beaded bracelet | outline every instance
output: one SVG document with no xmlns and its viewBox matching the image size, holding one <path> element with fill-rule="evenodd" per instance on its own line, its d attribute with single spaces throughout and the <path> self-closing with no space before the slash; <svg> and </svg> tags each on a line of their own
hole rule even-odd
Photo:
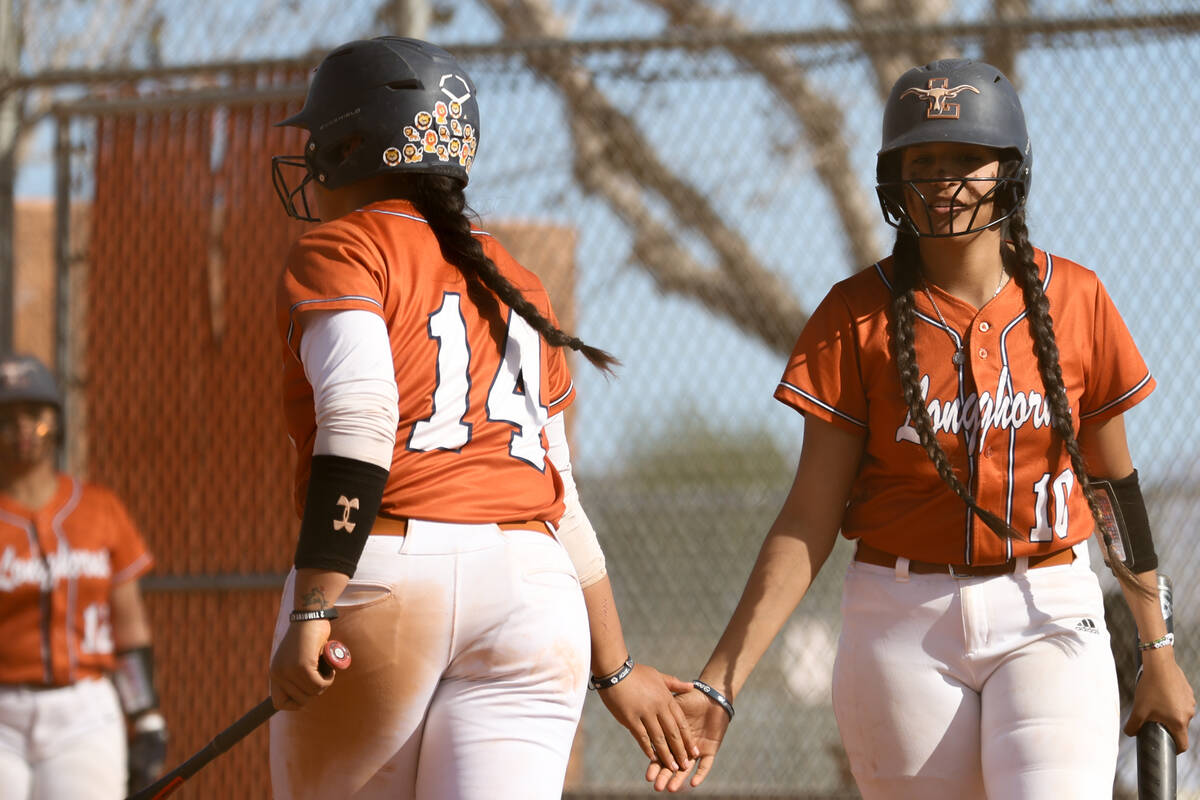
<svg viewBox="0 0 1200 800">
<path fill-rule="evenodd" d="M 612 687 L 627 677 L 632 671 L 634 666 L 634 662 L 631 656 L 627 655 L 627 659 L 617 671 L 607 676 L 603 677 L 591 676 L 589 682 L 590 688 L 596 690 L 600 690 Z"/>
<path fill-rule="evenodd" d="M 731 702 L 721 693 L 702 680 L 696 679 L 692 682 L 695 688 L 707 696 L 719 705 L 728 715 L 732 721 L 734 714 L 734 709 Z"/>
<path fill-rule="evenodd" d="M 335 606 L 330 608 L 311 610 L 293 610 L 289 615 L 289 622 L 299 622 L 319 620 L 333 620 L 338 618 L 338 612 Z"/>
<path fill-rule="evenodd" d="M 1139 651 L 1143 651 L 1154 650 L 1174 645 L 1174 636 L 1173 632 L 1169 632 L 1164 635 L 1150 642 L 1139 642 L 1137 646 Z"/>
</svg>

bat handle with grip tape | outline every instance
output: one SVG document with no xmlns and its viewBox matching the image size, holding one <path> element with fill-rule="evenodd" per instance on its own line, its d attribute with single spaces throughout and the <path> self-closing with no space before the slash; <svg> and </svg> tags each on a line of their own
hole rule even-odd
<svg viewBox="0 0 1200 800">
<path fill-rule="evenodd" d="M 177 790 L 187 779 L 269 719 L 277 711 L 271 698 L 267 697 L 227 728 L 219 733 L 203 748 L 183 763 L 151 785 L 129 796 L 126 800 L 162 800 Z M 338 641 L 330 640 L 325 645 L 317 666 L 323 676 L 330 677 L 335 669 L 344 669 L 351 663 L 348 649 Z"/>
<path fill-rule="evenodd" d="M 1162 723 L 1151 721 L 1145 723 L 1137 732 L 1137 787 L 1139 800 L 1174 800 L 1176 796 L 1176 750 L 1173 738 Z M 1159 600 L 1168 633 L 1173 631 L 1173 608 L 1172 585 L 1169 577 L 1159 574 L 1158 579 Z M 1138 678 L 1141 673 L 1141 654 L 1138 650 Z"/>
</svg>

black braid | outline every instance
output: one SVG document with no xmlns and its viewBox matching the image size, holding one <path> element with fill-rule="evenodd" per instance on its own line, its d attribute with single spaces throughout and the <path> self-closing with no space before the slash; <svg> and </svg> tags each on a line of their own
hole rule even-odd
<svg viewBox="0 0 1200 800">
<path fill-rule="evenodd" d="M 1018 538 L 1017 534 L 1003 519 L 978 505 L 971 491 L 958 477 L 948 457 L 936 440 L 932 422 L 920 390 L 920 378 L 915 349 L 914 325 L 915 321 L 915 290 L 921 277 L 921 262 L 917 237 L 901 230 L 897 236 L 893 252 L 894 273 L 893 282 L 893 336 L 894 356 L 905 400 L 908 406 L 911 423 L 922 445 L 941 478 L 991 530 L 1002 538 Z"/>
<path fill-rule="evenodd" d="M 1045 294 L 1034 258 L 1034 250 L 1029 240 L 1024 208 L 1020 208 L 1008 219 L 1008 231 L 1015 252 L 1003 251 L 1014 279 L 1023 291 L 1027 317 L 1046 397 L 1050 407 L 1052 429 L 1062 440 L 1069 456 L 1074 474 L 1083 492 L 1098 530 L 1103 530 L 1103 514 L 1089 480 L 1085 461 L 1076 436 L 1064 383 L 1048 299 Z M 1144 587 L 1113 550 L 1113 545 L 1101 537 L 1101 546 L 1105 549 L 1112 572 L 1122 583 L 1144 591 Z"/>
<path fill-rule="evenodd" d="M 610 375 L 620 362 L 607 352 L 589 345 L 556 327 L 514 286 L 500 272 L 496 265 L 485 253 L 478 240 L 472 235 L 464 191 L 461 182 L 444 176 L 423 175 L 411 177 L 411 191 L 404 192 L 429 224 L 438 241 L 443 257 L 462 272 L 469 284 L 482 283 L 533 327 L 547 343 L 557 347 L 568 347 L 579 352 L 594 366 Z"/>
</svg>

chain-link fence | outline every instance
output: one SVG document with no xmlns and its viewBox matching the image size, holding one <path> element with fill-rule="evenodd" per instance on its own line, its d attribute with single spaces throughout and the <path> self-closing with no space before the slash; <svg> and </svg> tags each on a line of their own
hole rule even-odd
<svg viewBox="0 0 1200 800">
<path fill-rule="evenodd" d="M 1131 446 L 1147 492 L 1164 571 L 1175 576 L 1179 662 L 1197 684 L 1196 555 L 1188 534 L 1200 515 L 1200 433 L 1193 298 L 1196 294 L 1195 121 L 1200 91 L 1200 15 L 1184 10 L 1134 17 L 1105 13 L 1045 20 L 877 20 L 873 25 L 754 33 L 716 5 L 650 2 L 673 33 L 661 39 L 554 41 L 527 3 L 484 3 L 511 44 L 465 46 L 456 51 L 478 85 L 483 125 L 469 196 L 484 220 L 535 270 L 570 276 L 551 288 L 557 307 L 577 302 L 574 325 L 582 337 L 624 360 L 617 380 L 607 381 L 578 361 L 572 439 L 582 497 L 604 543 L 633 657 L 688 678 L 699 671 L 728 618 L 790 481 L 802 429 L 800 417 L 771 399 L 788 350 L 809 312 L 832 283 L 886 253 L 891 244 L 871 189 L 884 91 L 902 68 L 958 52 L 1002 64 L 1020 87 L 1036 151 L 1030 221 L 1035 244 L 1095 268 L 1108 286 L 1161 386 L 1128 417 Z M 286 220 L 269 184 L 269 155 L 300 150 L 297 132 L 270 127 L 299 103 L 308 61 L 232 64 L 115 76 L 58 108 L 60 270 L 70 291 L 59 318 L 63 347 L 57 360 L 71 389 L 71 467 L 116 488 L 143 526 L 160 565 L 147 581 L 167 711 L 173 726 L 172 761 L 188 755 L 263 695 L 271 624 L 296 527 L 289 501 L 290 452 L 279 409 L 273 292 L 282 256 L 301 226 Z M 747 685 L 709 788 L 711 796 L 854 797 L 828 701 L 842 571 L 850 554 L 842 543 Z M 593 696 L 587 704 L 567 788 L 583 797 L 645 794 L 639 751 Z M 265 736 L 252 738 L 195 779 L 195 797 L 266 797 Z M 1181 760 L 1180 791 L 1200 792 L 1200 772 L 1189 754 Z M 1125 659 L 1132 643 L 1124 634 L 1115 641 Z"/>
</svg>

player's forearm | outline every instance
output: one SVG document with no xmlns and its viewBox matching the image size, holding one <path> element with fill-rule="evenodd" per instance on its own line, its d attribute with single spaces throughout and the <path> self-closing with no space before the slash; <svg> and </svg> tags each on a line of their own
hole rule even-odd
<svg viewBox="0 0 1200 800">
<path fill-rule="evenodd" d="M 591 670 L 594 675 L 609 675 L 617 671 L 629 655 L 628 649 L 625 641 L 609 578 L 605 576 L 583 589 L 584 600 L 588 616 L 591 644 L 592 659 Z"/>
<path fill-rule="evenodd" d="M 1149 642 L 1161 638 L 1167 631 L 1158 595 L 1156 570 L 1134 574 L 1136 578 L 1147 589 L 1143 593 L 1121 583 L 1121 590 L 1135 622 L 1140 642 Z"/>
<path fill-rule="evenodd" d="M 332 607 L 346 587 L 350 577 L 341 572 L 308 568 L 296 570 L 293 598 L 293 609 L 316 610 Z"/>
<path fill-rule="evenodd" d="M 738 694 L 758 662 L 807 591 L 812 581 L 831 551 L 837 535 L 820 537 L 813 541 L 780 532 L 778 522 L 765 541 L 733 615 L 700 677 L 732 700 Z"/>
<path fill-rule="evenodd" d="M 114 586 L 110 594 L 110 604 L 114 647 L 118 652 L 135 648 L 144 647 L 151 643 L 151 629 L 137 580 L 130 580 Z"/>
</svg>

